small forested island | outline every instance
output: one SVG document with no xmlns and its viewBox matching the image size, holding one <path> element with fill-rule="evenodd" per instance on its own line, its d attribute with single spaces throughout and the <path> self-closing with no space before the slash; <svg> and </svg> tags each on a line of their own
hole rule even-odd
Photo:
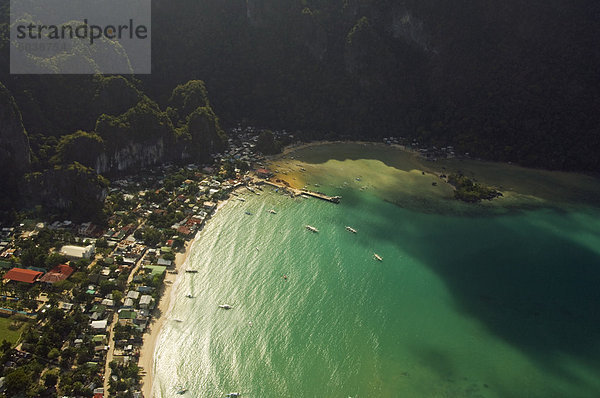
<svg viewBox="0 0 600 398">
<path fill-rule="evenodd" d="M 448 183 L 452 185 L 455 189 L 455 198 L 462 201 L 473 203 L 483 200 L 490 200 L 503 195 L 502 193 L 491 187 L 475 182 L 466 176 L 459 174 L 450 174 L 447 179 Z"/>
</svg>

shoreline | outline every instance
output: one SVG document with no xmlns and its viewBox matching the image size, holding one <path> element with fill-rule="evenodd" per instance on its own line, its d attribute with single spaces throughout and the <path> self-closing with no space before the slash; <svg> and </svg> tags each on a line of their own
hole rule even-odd
<svg viewBox="0 0 600 398">
<path fill-rule="evenodd" d="M 178 273 L 176 274 L 167 273 L 164 280 L 164 290 L 157 306 L 154 311 L 158 310 L 160 315 L 154 319 L 154 321 L 147 329 L 143 336 L 143 342 L 138 362 L 138 366 L 144 371 L 141 381 L 143 397 L 148 398 L 152 397 L 153 376 L 154 368 L 154 354 L 157 341 L 170 309 L 171 297 L 174 291 L 172 288 L 177 278 L 179 272 L 183 271 L 183 266 L 186 262 L 192 247 L 196 239 L 185 242 L 185 251 L 182 253 L 177 253 L 174 263 L 174 268 Z"/>
<path fill-rule="evenodd" d="M 174 269 L 178 272 L 175 274 L 167 273 L 164 280 L 164 290 L 154 311 L 158 310 L 159 316 L 155 317 L 153 323 L 145 330 L 143 337 L 143 343 L 140 350 L 140 355 L 138 361 L 138 366 L 142 369 L 141 386 L 142 396 L 145 398 L 153 398 L 154 368 L 154 355 L 158 338 L 165 322 L 168 318 L 171 308 L 172 295 L 176 292 L 173 288 L 176 284 L 179 273 L 184 271 L 184 265 L 186 264 L 193 245 L 194 245 L 199 237 L 201 230 L 191 239 L 185 241 L 185 251 L 176 254 L 174 265 Z M 219 209 L 226 205 L 231 198 L 231 194 L 240 188 L 230 191 L 230 197 L 217 203 L 217 207 L 211 215 L 211 218 L 215 216 Z M 210 218 L 205 224 L 210 221 Z"/>
<path fill-rule="evenodd" d="M 303 163 L 302 159 L 293 155 L 298 151 L 324 145 L 360 145 L 365 148 L 380 148 L 386 151 L 398 151 L 403 154 L 396 158 L 388 155 L 386 160 L 376 156 L 372 159 L 383 161 L 387 166 L 406 172 L 414 170 L 439 178 L 441 174 L 457 173 L 502 192 L 503 196 L 490 201 L 483 200 L 475 205 L 489 207 L 524 208 L 559 205 L 585 205 L 600 206 L 600 190 L 599 177 L 588 173 L 540 169 L 522 166 L 518 164 L 460 157 L 438 159 L 434 161 L 421 157 L 418 151 L 396 144 L 388 145 L 376 142 L 352 141 L 314 141 L 312 142 L 286 146 L 282 153 L 268 158 L 270 168 L 285 167 L 294 169 L 298 162 Z M 275 173 L 275 177 L 287 181 L 293 188 L 300 188 L 306 184 L 306 175 L 295 170 L 287 173 Z M 313 167 L 320 167 L 313 159 L 308 164 Z"/>
</svg>

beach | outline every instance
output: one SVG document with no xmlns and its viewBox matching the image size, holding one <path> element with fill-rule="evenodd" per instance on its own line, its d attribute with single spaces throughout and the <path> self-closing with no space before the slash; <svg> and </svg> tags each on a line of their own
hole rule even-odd
<svg viewBox="0 0 600 398">
<path fill-rule="evenodd" d="M 173 292 L 173 287 L 180 273 L 185 270 L 184 265 L 197 238 L 193 239 L 185 242 L 184 251 L 176 254 L 174 265 L 174 270 L 178 273 L 167 273 L 164 280 L 164 290 L 159 302 L 154 312 L 154 320 L 146 330 L 143 336 L 143 344 L 141 350 L 138 364 L 142 371 L 142 393 L 145 398 L 152 398 L 152 390 L 154 366 L 154 354 L 158 337 L 165 322 L 168 318 Z M 217 207 L 213 215 L 227 203 L 229 199 L 218 201 Z"/>
<path fill-rule="evenodd" d="M 142 385 L 143 396 L 149 398 L 152 396 L 153 368 L 155 345 L 159 334 L 166 319 L 170 305 L 172 293 L 172 289 L 179 272 L 183 271 L 183 267 L 192 247 L 194 240 L 185 242 L 185 251 L 181 253 L 177 253 L 173 268 L 178 272 L 177 274 L 167 273 L 164 282 L 164 290 L 156 309 L 154 310 L 157 315 L 152 323 L 147 329 L 143 337 L 143 345 L 140 352 L 139 365 L 143 370 Z"/>
</svg>

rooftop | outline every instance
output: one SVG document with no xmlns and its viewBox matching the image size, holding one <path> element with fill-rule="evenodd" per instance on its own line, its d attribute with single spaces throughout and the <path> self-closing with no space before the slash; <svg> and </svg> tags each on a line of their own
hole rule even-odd
<svg viewBox="0 0 600 398">
<path fill-rule="evenodd" d="M 54 283 L 63 280 L 67 279 L 74 271 L 71 267 L 67 265 L 62 264 L 55 267 L 43 276 L 40 281 L 48 283 Z"/>
<path fill-rule="evenodd" d="M 41 272 L 28 269 L 17 268 L 13 268 L 6 273 L 3 278 L 8 280 L 29 283 L 34 283 L 44 274 Z"/>
</svg>

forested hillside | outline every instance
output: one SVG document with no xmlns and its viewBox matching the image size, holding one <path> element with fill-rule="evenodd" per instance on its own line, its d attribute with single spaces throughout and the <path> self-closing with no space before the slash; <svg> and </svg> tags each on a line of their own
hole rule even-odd
<svg viewBox="0 0 600 398">
<path fill-rule="evenodd" d="M 517 0 L 498 1 L 382 0 L 299 1 L 261 0 L 214 2 L 181 0 L 166 1 L 156 0 L 154 27 L 159 34 L 154 36 L 153 76 L 141 79 L 156 98 L 166 98 L 166 87 L 191 78 L 202 78 L 208 83 L 216 113 L 229 123 L 245 118 L 266 125 L 368 138 L 393 135 L 414 136 L 423 141 L 442 144 L 452 143 L 461 150 L 477 156 L 549 168 L 596 170 L 599 166 L 600 84 L 598 69 L 600 62 L 600 3 L 587 0 L 575 2 L 564 0 L 533 1 Z"/>
<path fill-rule="evenodd" d="M 68 142 L 58 148 L 59 141 L 77 140 L 106 155 L 78 160 L 100 172 L 145 164 L 153 159 L 129 162 L 126 155 L 137 149 L 118 139 L 125 130 L 138 145 L 141 139 L 157 157 L 172 157 L 191 148 L 205 156 L 219 141 L 218 115 L 225 126 L 243 122 L 302 131 L 307 138 L 340 136 L 371 139 L 395 135 L 417 138 L 421 142 L 440 145 L 452 144 L 459 150 L 479 157 L 557 169 L 597 170 L 600 165 L 600 79 L 597 74 L 600 63 L 600 3 L 589 0 L 505 1 L 375 0 L 153 0 L 153 74 L 134 78 L 75 76 L 9 76 L 8 71 L 8 3 L 0 4 L 0 80 L 10 91 L 19 109 L 33 149 L 32 168 L 42 169 L 59 161 L 76 160 L 68 155 Z M 200 101 L 195 109 L 180 109 L 173 88 L 192 80 L 203 80 L 211 96 L 210 107 Z M 199 147 L 193 142 L 201 125 L 210 137 Z M 111 150 L 128 146 L 127 154 Z M 69 137 L 81 130 L 87 134 Z"/>
</svg>

